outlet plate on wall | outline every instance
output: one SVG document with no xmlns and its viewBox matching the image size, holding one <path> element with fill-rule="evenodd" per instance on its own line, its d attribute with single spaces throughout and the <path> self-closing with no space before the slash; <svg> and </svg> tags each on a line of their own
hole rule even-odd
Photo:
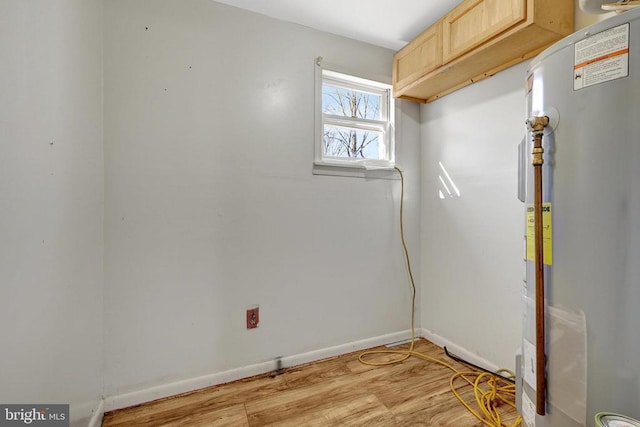
<svg viewBox="0 0 640 427">
<path fill-rule="evenodd" d="M 254 306 L 252 307 L 247 309 L 246 312 L 246 328 L 249 329 L 253 329 L 258 327 L 259 321 L 259 306 Z"/>
</svg>

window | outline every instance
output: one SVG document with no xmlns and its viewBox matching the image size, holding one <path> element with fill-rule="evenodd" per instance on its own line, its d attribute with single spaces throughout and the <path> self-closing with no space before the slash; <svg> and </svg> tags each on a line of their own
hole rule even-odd
<svg viewBox="0 0 640 427">
<path fill-rule="evenodd" d="M 322 83 L 317 82 L 318 98 L 316 102 L 317 114 L 315 160 L 315 165 L 362 168 L 392 168 L 394 164 L 393 117 L 393 102 L 390 85 L 344 74 L 318 67 Z"/>
</svg>

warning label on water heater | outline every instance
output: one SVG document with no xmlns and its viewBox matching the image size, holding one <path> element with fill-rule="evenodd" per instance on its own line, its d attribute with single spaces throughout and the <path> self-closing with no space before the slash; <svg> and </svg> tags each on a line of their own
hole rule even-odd
<svg viewBox="0 0 640 427">
<path fill-rule="evenodd" d="M 574 90 L 579 90 L 600 83 L 628 76 L 629 70 L 629 23 L 599 33 L 584 39 L 575 44 L 574 72 Z"/>
<path fill-rule="evenodd" d="M 543 236 L 543 263 L 547 265 L 552 265 L 552 207 L 551 203 L 543 203 L 542 210 Z M 534 208 L 532 204 L 527 204 L 526 227 L 526 251 L 527 259 L 531 261 L 535 261 L 535 231 Z"/>
</svg>

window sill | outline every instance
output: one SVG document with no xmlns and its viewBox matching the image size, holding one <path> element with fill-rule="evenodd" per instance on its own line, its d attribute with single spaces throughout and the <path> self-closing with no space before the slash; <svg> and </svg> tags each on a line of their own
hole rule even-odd
<svg viewBox="0 0 640 427">
<path fill-rule="evenodd" d="M 312 171 L 313 175 L 320 175 L 335 176 L 350 177 L 370 179 L 382 179 L 399 180 L 400 178 L 398 172 L 391 166 L 387 168 L 379 169 L 367 169 L 361 165 L 336 165 L 320 163 L 314 163 Z"/>
</svg>

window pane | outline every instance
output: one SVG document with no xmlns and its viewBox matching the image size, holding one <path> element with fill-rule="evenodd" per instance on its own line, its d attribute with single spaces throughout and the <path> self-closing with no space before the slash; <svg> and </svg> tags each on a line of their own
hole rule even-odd
<svg viewBox="0 0 640 427">
<path fill-rule="evenodd" d="M 381 132 L 364 130 L 337 126 L 325 125 L 323 135 L 323 155 L 327 157 L 352 158 L 359 159 L 382 159 L 380 145 L 382 137 Z"/>
<path fill-rule="evenodd" d="M 351 117 L 376 120 L 381 120 L 381 96 L 351 89 L 347 89 L 326 84 L 323 84 L 322 91 L 322 95 L 323 113 Z"/>
</svg>

